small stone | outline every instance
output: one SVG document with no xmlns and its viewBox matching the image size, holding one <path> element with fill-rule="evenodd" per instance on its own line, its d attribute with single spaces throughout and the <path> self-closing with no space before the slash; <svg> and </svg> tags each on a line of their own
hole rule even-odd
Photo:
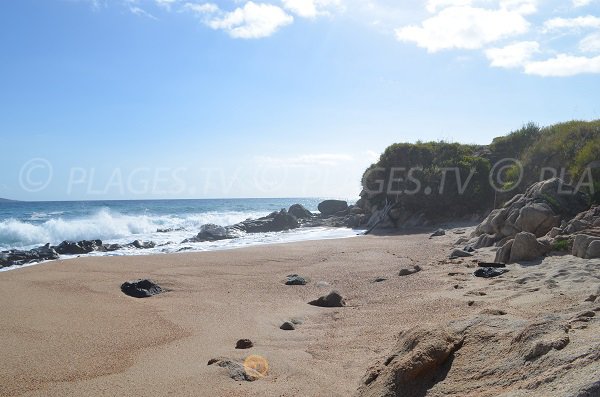
<svg viewBox="0 0 600 397">
<path fill-rule="evenodd" d="M 399 271 L 399 276 L 406 276 L 414 274 L 421 271 L 423 269 L 418 265 L 416 265 L 412 267 L 414 268 L 404 268 Z"/>
<path fill-rule="evenodd" d="M 433 233 L 430 235 L 430 238 L 436 237 L 443 236 L 446 234 L 445 230 L 440 228 L 441 229 L 438 229 Z"/>
<path fill-rule="evenodd" d="M 345 302 L 342 296 L 336 291 L 332 291 L 332 292 L 325 296 L 320 297 L 308 303 L 314 306 L 325 307 L 345 307 Z"/>
<path fill-rule="evenodd" d="M 249 339 L 241 339 L 237 341 L 236 345 L 236 349 L 248 349 L 253 347 L 253 342 Z"/>
<path fill-rule="evenodd" d="M 460 249 L 454 249 L 451 253 L 449 257 L 451 259 L 455 259 L 461 257 L 468 257 L 473 256 L 473 254 Z"/>
<path fill-rule="evenodd" d="M 307 283 L 306 279 L 296 274 L 291 274 L 293 275 L 288 275 L 285 284 L 288 285 L 306 285 Z"/>
<path fill-rule="evenodd" d="M 382 277 L 378 277 L 373 280 L 374 283 L 379 283 L 387 280 L 387 278 Z"/>
<path fill-rule="evenodd" d="M 488 267 L 481 267 L 483 268 L 478 268 L 473 274 L 477 277 L 488 278 L 497 277 L 509 271 L 507 269 Z"/>
<path fill-rule="evenodd" d="M 585 299 L 585 302 L 595 302 L 596 298 L 597 300 L 597 295 L 590 295 L 589 297 Z"/>
<path fill-rule="evenodd" d="M 121 286 L 121 291 L 126 295 L 138 298 L 143 298 L 148 297 L 159 294 L 163 292 L 162 288 L 151 280 L 147 279 L 140 279 L 131 281 L 124 282 Z"/>
<path fill-rule="evenodd" d="M 475 301 L 472 300 L 467 302 L 468 306 L 473 306 L 475 302 Z"/>
<path fill-rule="evenodd" d="M 280 327 L 280 329 L 288 331 L 295 330 L 296 327 L 295 326 L 291 321 L 285 321 Z"/>
</svg>

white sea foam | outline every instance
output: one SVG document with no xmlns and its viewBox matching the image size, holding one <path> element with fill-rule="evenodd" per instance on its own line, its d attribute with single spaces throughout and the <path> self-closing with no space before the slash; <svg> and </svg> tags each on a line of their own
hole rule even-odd
<svg viewBox="0 0 600 397">
<path fill-rule="evenodd" d="M 197 233 L 202 224 L 211 223 L 222 225 L 230 225 L 252 217 L 266 215 L 262 213 L 232 212 L 217 213 L 213 212 L 190 214 L 184 218 L 176 216 L 124 215 L 104 208 L 89 216 L 75 219 L 65 219 L 61 217 L 50 219 L 42 223 L 32 223 L 11 219 L 0 221 L 0 249 L 19 248 L 30 248 L 48 243 L 57 244 L 65 240 L 76 241 L 90 239 L 100 239 L 109 242 L 122 242 L 122 240 L 149 239 L 156 233 L 157 229 L 183 229 L 188 237 Z M 163 233 L 156 237 L 163 241 Z"/>
</svg>

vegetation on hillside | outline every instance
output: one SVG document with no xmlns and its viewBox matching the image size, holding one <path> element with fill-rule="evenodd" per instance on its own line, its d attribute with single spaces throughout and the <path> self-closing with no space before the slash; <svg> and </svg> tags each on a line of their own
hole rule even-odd
<svg viewBox="0 0 600 397">
<path fill-rule="evenodd" d="M 394 201 L 398 207 L 410 212 L 423 212 L 431 218 L 460 216 L 491 209 L 521 192 L 534 182 L 556 176 L 590 194 L 592 201 L 600 204 L 600 121 L 571 121 L 542 128 L 532 123 L 501 137 L 496 138 L 487 146 L 440 142 L 395 143 L 385 150 L 377 163 L 371 165 L 363 175 L 363 203 L 370 207 L 381 208 L 386 201 Z M 502 183 L 493 182 L 507 192 L 499 194 L 490 182 L 490 177 Z M 515 161 L 506 159 L 516 159 L 522 166 L 515 165 Z"/>
</svg>

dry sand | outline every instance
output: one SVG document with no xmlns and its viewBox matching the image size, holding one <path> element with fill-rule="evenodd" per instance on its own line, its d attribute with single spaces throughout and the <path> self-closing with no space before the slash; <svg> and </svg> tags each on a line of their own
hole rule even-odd
<svg viewBox="0 0 600 397">
<path fill-rule="evenodd" d="M 91 257 L 47 263 L 0 274 L 1 396 L 124 396 L 137 395 L 212 396 L 354 396 L 368 368 L 391 352 L 399 332 L 416 325 L 433 326 L 500 308 L 514 318 L 533 319 L 544 313 L 597 308 L 599 302 L 584 302 L 600 286 L 600 261 L 585 261 L 570 257 L 548 258 L 549 266 L 509 266 L 510 272 L 497 281 L 473 278 L 474 258 L 445 260 L 454 241 L 460 236 L 453 231 L 433 239 L 422 233 L 388 236 L 364 236 L 348 239 L 304 242 L 214 252 L 122 257 Z M 222 356 L 241 361 L 251 353 L 265 357 L 270 365 L 268 376 L 255 382 L 234 381 L 223 368 L 206 364 L 212 358 Z M 144 300 L 125 296 L 118 288 L 123 281 L 149 277 L 169 291 Z M 600 330 L 597 315 L 571 337 L 571 342 L 565 349 L 595 348 Z M 306 303 L 335 289 L 346 298 L 347 308 L 318 308 Z M 597 360 L 580 375 L 566 373 L 556 377 L 577 385 L 590 383 L 600 372 Z M 307 286 L 284 286 L 285 276 L 294 272 L 311 279 Z M 304 320 L 294 331 L 279 330 L 280 324 L 295 317 Z M 406 277 L 397 276 L 400 268 L 420 265 L 423 271 Z M 237 339 L 250 338 L 256 346 L 247 350 L 235 350 Z M 454 395 L 489 395 L 464 388 Z M 438 387 L 462 381 L 449 376 Z M 491 259 L 494 254 L 485 250 L 475 258 Z M 377 277 L 388 278 L 382 282 L 372 282 Z"/>
</svg>

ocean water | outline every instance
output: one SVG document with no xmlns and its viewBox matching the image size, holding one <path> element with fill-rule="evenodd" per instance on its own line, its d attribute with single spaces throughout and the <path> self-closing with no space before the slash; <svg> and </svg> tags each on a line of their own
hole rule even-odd
<svg viewBox="0 0 600 397">
<path fill-rule="evenodd" d="M 0 202 L 0 251 L 11 249 L 31 249 L 48 243 L 56 245 L 65 240 L 77 241 L 81 240 L 100 239 L 105 243 L 127 244 L 135 240 L 154 241 L 158 246 L 148 250 L 125 249 L 109 253 L 93 253 L 89 255 L 133 255 L 176 252 L 184 248 L 191 251 L 201 251 L 234 248 L 261 244 L 346 237 L 357 235 L 355 230 L 341 228 L 303 228 L 284 232 L 249 234 L 236 239 L 213 242 L 180 244 L 182 240 L 195 236 L 203 224 L 211 223 L 226 226 L 251 218 L 257 218 L 299 202 L 313 212 L 317 212 L 317 206 L 321 199 L 317 198 L 285 199 L 216 199 L 180 200 L 87 201 L 55 202 Z M 158 232 L 159 229 L 172 229 L 168 232 Z"/>
</svg>

